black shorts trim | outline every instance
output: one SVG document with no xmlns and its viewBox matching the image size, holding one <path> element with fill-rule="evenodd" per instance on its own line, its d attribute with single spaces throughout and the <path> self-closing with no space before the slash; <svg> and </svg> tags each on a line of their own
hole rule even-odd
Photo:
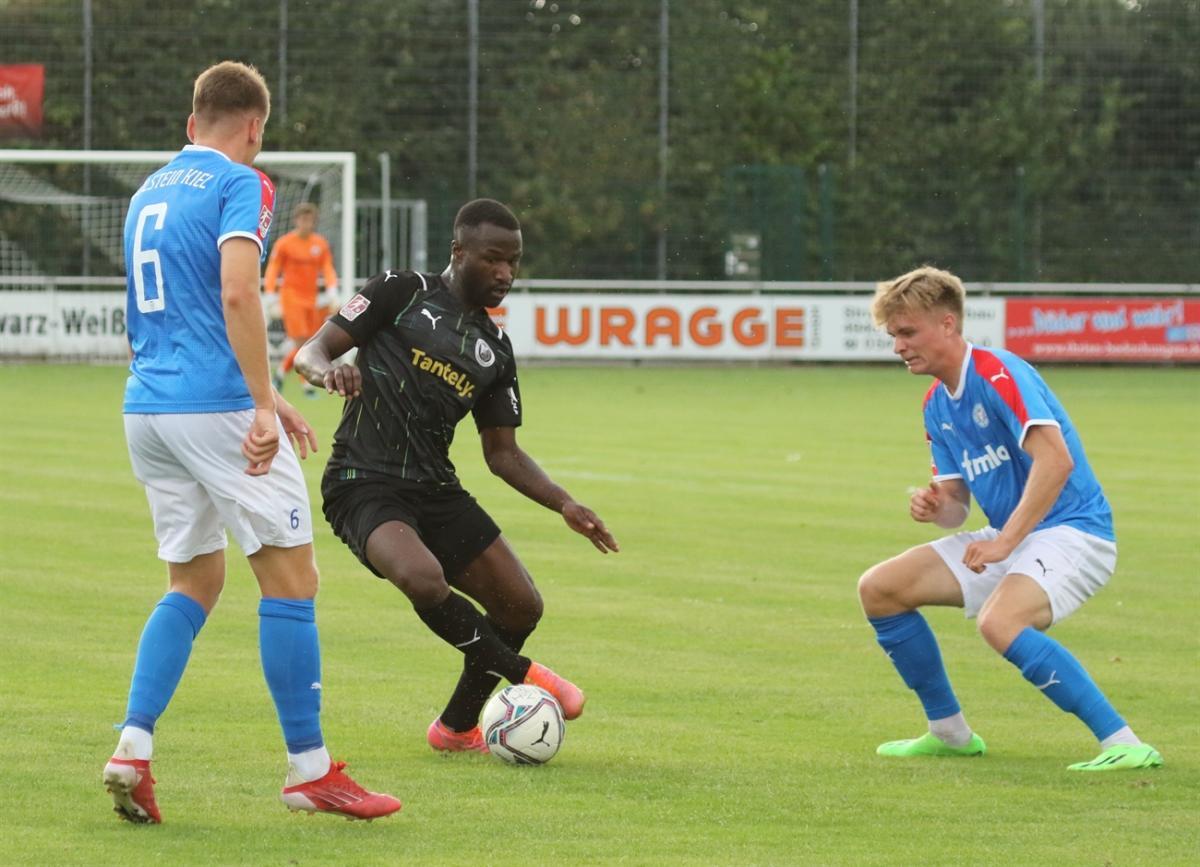
<svg viewBox="0 0 1200 867">
<path fill-rule="evenodd" d="M 470 494 L 458 486 L 436 487 L 379 476 L 342 480 L 326 475 L 322 481 L 323 513 L 334 532 L 349 548 L 361 563 L 378 577 L 385 578 L 366 558 L 366 544 L 371 533 L 383 523 L 399 520 L 413 527 L 421 540 L 438 561 L 447 580 L 453 580 L 501 535 L 501 529 Z"/>
</svg>

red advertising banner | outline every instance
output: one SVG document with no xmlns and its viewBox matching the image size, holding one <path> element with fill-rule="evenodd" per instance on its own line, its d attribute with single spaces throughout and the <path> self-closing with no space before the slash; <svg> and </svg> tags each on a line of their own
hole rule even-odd
<svg viewBox="0 0 1200 867">
<path fill-rule="evenodd" d="M 1073 298 L 1006 299 L 1006 348 L 1032 361 L 1091 361 L 1200 362 L 1200 299 L 1170 298 L 1099 297 Z"/>
<path fill-rule="evenodd" d="M 0 65 L 0 136 L 40 136 L 43 116 L 44 78 L 44 67 L 39 64 L 20 64 L 16 65 Z"/>
</svg>

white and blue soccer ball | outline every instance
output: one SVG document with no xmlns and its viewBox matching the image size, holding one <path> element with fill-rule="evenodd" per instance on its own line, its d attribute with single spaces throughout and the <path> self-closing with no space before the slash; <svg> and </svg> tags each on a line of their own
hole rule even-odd
<svg viewBox="0 0 1200 867">
<path fill-rule="evenodd" d="M 552 759 L 562 745 L 565 729 L 564 719 L 560 705 L 550 693 L 533 685 L 510 685 L 493 695 L 482 712 L 481 727 L 489 752 L 503 761 L 514 764 L 542 764 Z"/>
</svg>

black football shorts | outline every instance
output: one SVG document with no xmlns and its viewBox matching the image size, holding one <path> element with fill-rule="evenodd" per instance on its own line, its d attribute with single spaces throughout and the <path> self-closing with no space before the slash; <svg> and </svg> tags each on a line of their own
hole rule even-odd
<svg viewBox="0 0 1200 867">
<path fill-rule="evenodd" d="M 447 581 L 451 581 L 502 534 L 500 528 L 469 493 L 459 487 L 435 487 L 378 476 L 341 481 L 328 475 L 322 479 L 323 513 L 335 533 L 365 566 L 378 576 L 383 577 L 369 561 L 366 555 L 367 540 L 373 531 L 388 521 L 401 521 L 414 528 L 421 540 L 439 562 Z"/>
</svg>

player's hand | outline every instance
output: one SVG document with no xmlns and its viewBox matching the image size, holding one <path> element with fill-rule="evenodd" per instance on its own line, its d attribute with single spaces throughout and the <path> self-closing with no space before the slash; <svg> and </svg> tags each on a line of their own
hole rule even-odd
<svg viewBox="0 0 1200 867">
<path fill-rule="evenodd" d="M 910 493 L 910 515 L 916 522 L 935 522 L 942 507 L 944 492 L 935 479 L 931 481 L 928 487 L 913 489 Z"/>
<path fill-rule="evenodd" d="M 282 313 L 280 297 L 278 293 L 268 292 L 263 294 L 264 311 L 268 321 L 277 320 L 282 318 Z"/>
<path fill-rule="evenodd" d="M 971 570 L 976 573 L 982 573 L 988 564 L 1004 561 L 1011 555 L 1015 546 L 999 537 L 993 540 L 972 542 L 966 548 L 962 561 Z"/>
<path fill-rule="evenodd" d="M 573 530 L 588 538 L 601 553 L 618 552 L 619 546 L 600 518 L 589 508 L 573 501 L 569 501 L 562 507 L 562 516 L 569 527 Z"/>
<path fill-rule="evenodd" d="M 241 450 L 248 463 L 245 473 L 252 476 L 266 475 L 279 448 L 279 435 L 274 408 L 255 408 L 253 421 L 242 444 Z"/>
<path fill-rule="evenodd" d="M 315 435 L 303 416 L 295 407 L 277 395 L 276 397 L 277 411 L 283 430 L 292 442 L 294 448 L 301 459 L 306 459 L 309 453 L 317 451 L 318 445 Z"/>
<path fill-rule="evenodd" d="M 356 366 L 348 364 L 342 364 L 330 368 L 323 376 L 323 385 L 329 394 L 338 394 L 348 399 L 356 398 L 361 394 L 362 382 L 362 375 Z"/>
</svg>

